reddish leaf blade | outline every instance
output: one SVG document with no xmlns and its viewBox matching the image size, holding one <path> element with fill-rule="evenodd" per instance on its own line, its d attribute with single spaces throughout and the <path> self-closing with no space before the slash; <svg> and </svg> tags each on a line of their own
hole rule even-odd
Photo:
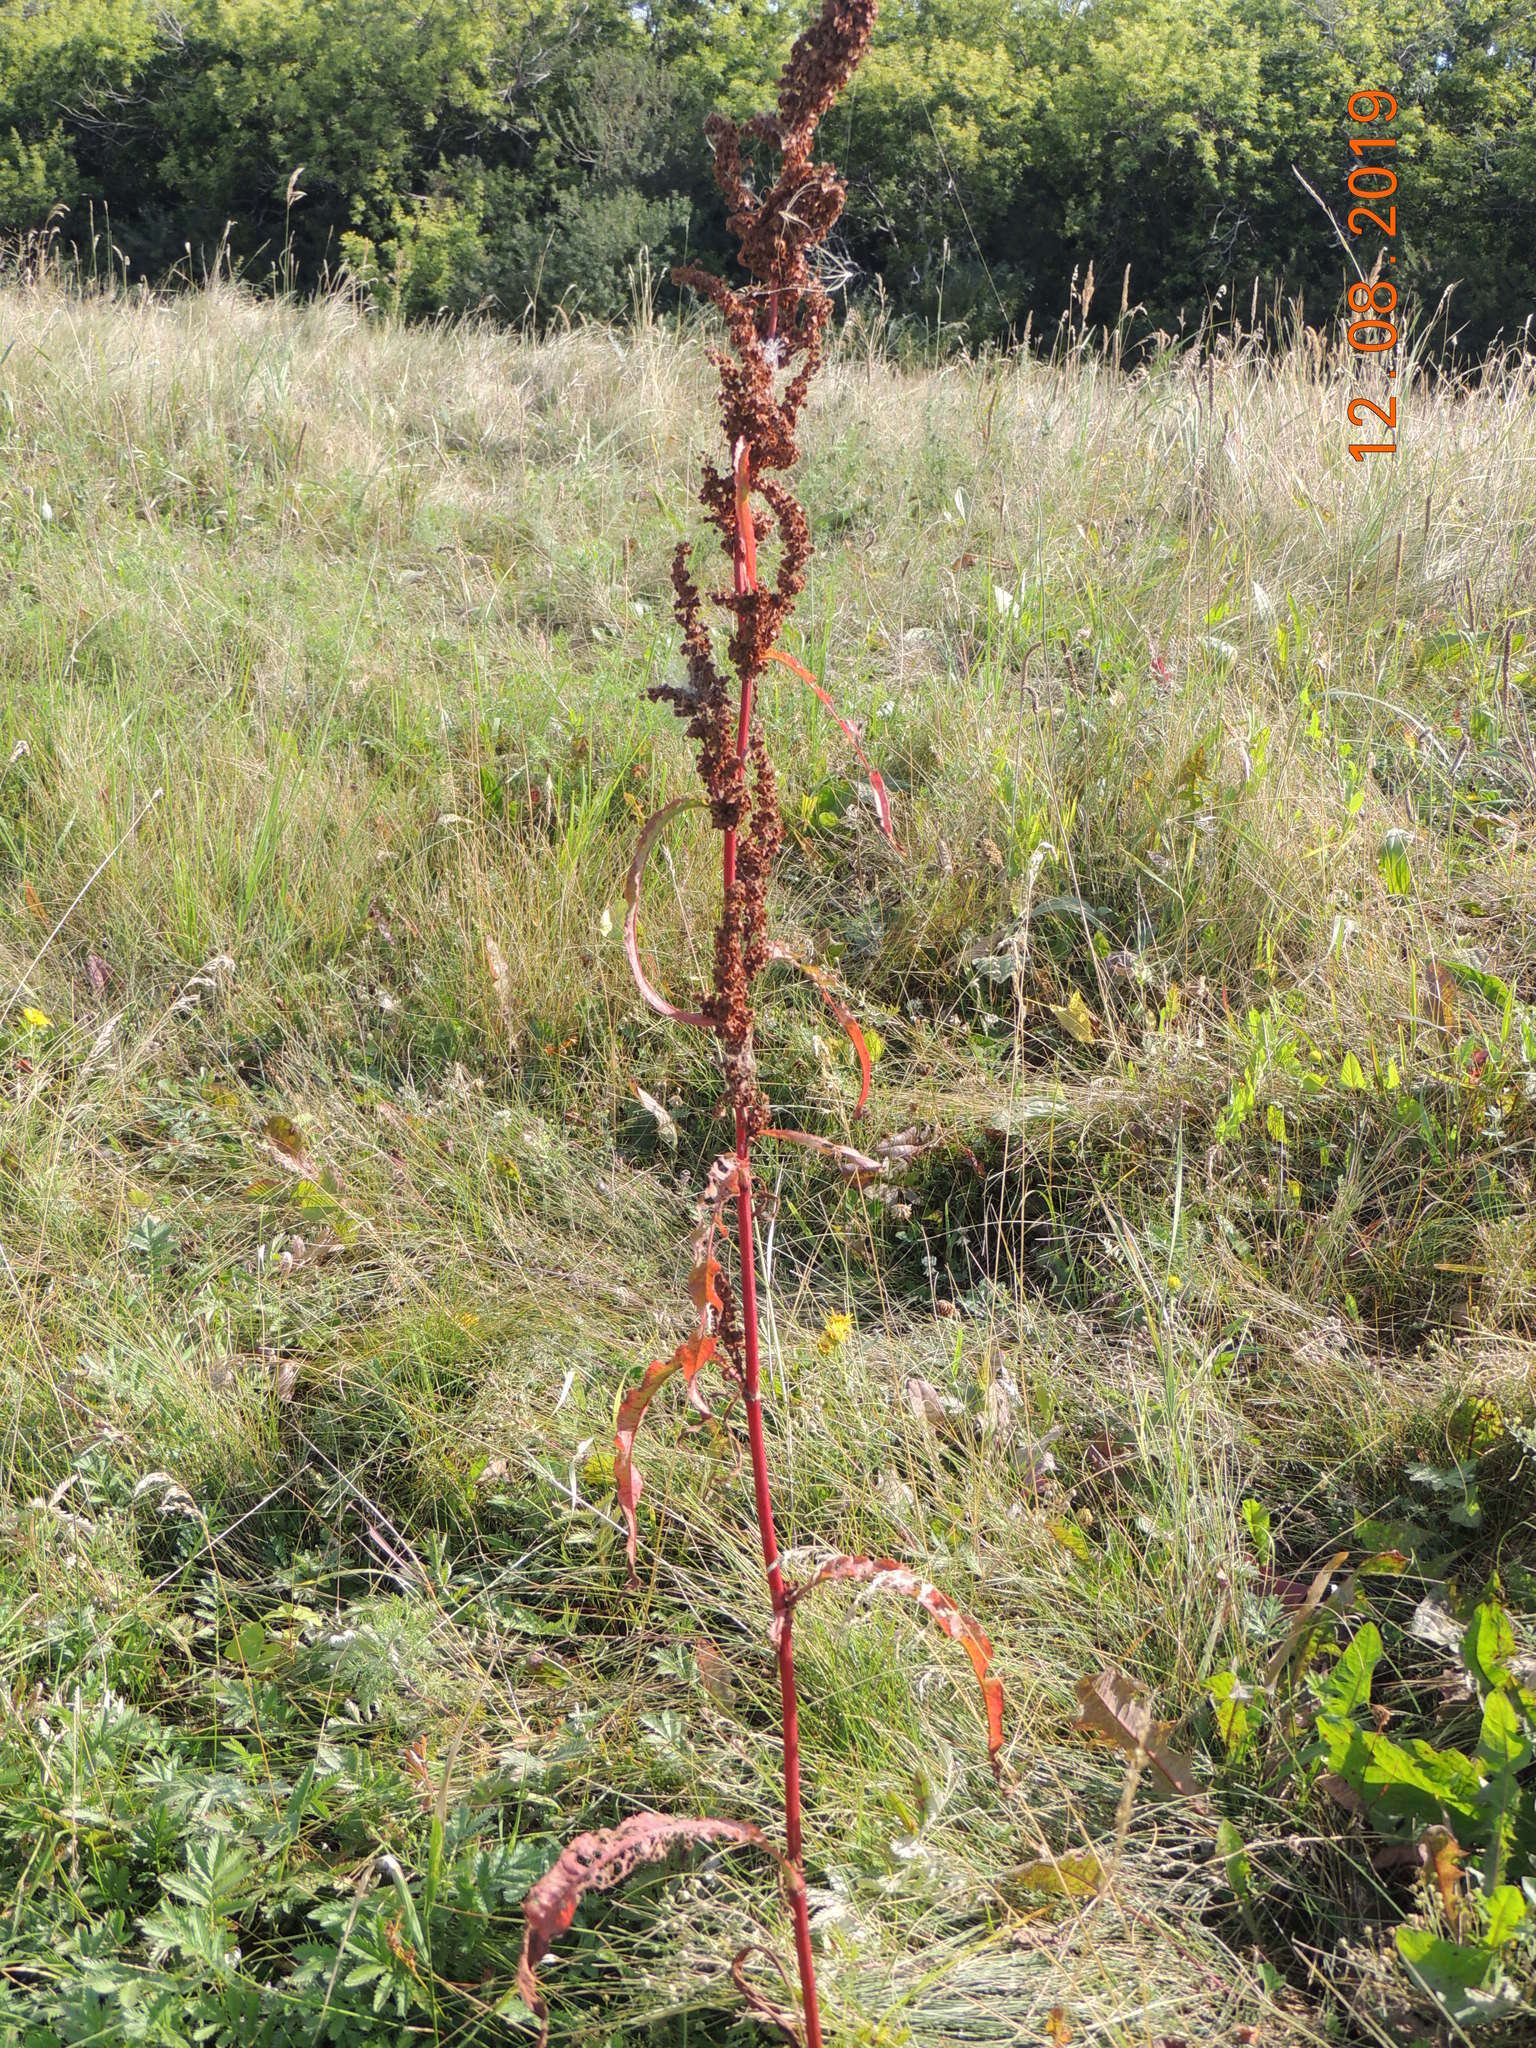
<svg viewBox="0 0 1536 2048">
<path fill-rule="evenodd" d="M 679 1344 L 668 1359 L 651 1363 L 639 1383 L 624 1396 L 617 1416 L 615 1442 L 615 1485 L 626 1526 L 626 1549 L 631 1587 L 638 1583 L 636 1571 L 638 1540 L 637 1506 L 643 1489 L 643 1478 L 633 1462 L 634 1439 L 639 1425 L 656 1391 L 679 1370 L 683 1373 L 691 1405 L 708 1418 L 710 1410 L 694 1388 L 697 1374 L 716 1352 L 715 1330 L 723 1305 L 721 1266 L 711 1253 L 712 1230 L 706 1230 L 696 1242 L 695 1263 L 689 1278 L 689 1294 L 699 1317 L 696 1333 Z"/>
<path fill-rule="evenodd" d="M 847 1035 L 857 1057 L 861 1076 L 860 1092 L 853 1113 L 856 1118 L 863 1112 L 869 1096 L 872 1072 L 870 1055 L 861 1029 L 856 1019 L 835 993 L 827 976 L 821 971 L 776 942 L 770 942 L 767 949 L 769 958 L 791 966 L 811 980 L 820 991 L 827 1005 Z"/>
<path fill-rule="evenodd" d="M 1078 1705 L 1075 1727 L 1095 1740 L 1110 1743 L 1132 1758 L 1142 1757 L 1173 1792 L 1186 1797 L 1201 1796 L 1191 1759 L 1165 1748 L 1162 1738 L 1168 1725 L 1155 1722 L 1146 1700 L 1125 1674 L 1108 1666 L 1093 1677 L 1080 1680 L 1076 1689 Z"/>
<path fill-rule="evenodd" d="M 646 864 L 657 839 L 674 817 L 685 810 L 702 807 L 703 799 L 690 797 L 673 800 L 651 816 L 643 827 L 626 877 L 624 890 L 627 909 L 624 931 L 626 957 L 639 992 L 651 1010 L 671 1021 L 713 1030 L 713 1020 L 705 1013 L 685 1011 L 670 1002 L 651 983 L 641 963 L 638 940 L 638 915 L 640 886 Z"/>
<path fill-rule="evenodd" d="M 713 1334 L 703 1329 L 682 1341 L 668 1359 L 651 1363 L 639 1383 L 624 1396 L 618 1412 L 615 1437 L 614 1477 L 620 1507 L 626 1526 L 626 1549 L 631 1587 L 637 1584 L 638 1521 L 637 1508 L 645 1482 L 633 1459 L 635 1434 L 652 1399 L 665 1382 L 681 1370 L 690 1389 L 698 1372 L 714 1354 L 717 1340 Z"/>
<path fill-rule="evenodd" d="M 787 668 L 815 694 L 843 732 L 865 774 L 875 801 L 882 831 L 892 844 L 896 845 L 890 801 L 882 777 L 869 761 L 863 749 L 858 728 L 839 713 L 832 697 L 809 670 L 795 658 L 780 650 L 771 649 L 766 658 Z"/>
<path fill-rule="evenodd" d="M 894 1591 L 913 1599 L 931 1616 L 946 1635 L 965 1649 L 981 1689 L 988 1721 L 988 1754 L 996 1772 L 1003 1743 L 1004 1692 L 1000 1681 L 989 1674 L 994 1648 L 987 1634 L 948 1595 L 910 1569 L 893 1560 L 840 1555 L 825 1562 L 809 1580 L 796 1589 L 792 1597 L 797 1602 L 823 1583 L 850 1582 L 868 1585 L 874 1591 Z"/>
<path fill-rule="evenodd" d="M 663 1861 L 680 1847 L 703 1843 L 760 1847 L 778 1860 L 778 1853 L 755 1825 L 721 1819 L 677 1817 L 647 1811 L 632 1815 L 614 1829 L 582 1834 L 569 1843 L 549 1871 L 531 1887 L 524 1901 L 525 1935 L 517 1972 L 517 1991 L 541 2023 L 540 2048 L 548 2040 L 548 2009 L 537 1979 L 537 1968 L 557 1937 L 569 1928 L 581 1899 L 591 1890 L 608 1891 L 626 1880 L 639 1865 Z"/>
<path fill-rule="evenodd" d="M 792 1997 L 793 1990 L 783 1966 L 777 1958 L 757 1944 L 751 1944 L 738 1951 L 731 1964 L 731 1976 L 747 2007 L 756 2016 L 785 2035 L 787 2039 L 798 2044 L 801 2039 L 799 2030 L 785 2009 L 755 1987 L 745 1973 L 747 1964 L 753 1956 L 762 1956 L 778 1974 Z"/>
</svg>

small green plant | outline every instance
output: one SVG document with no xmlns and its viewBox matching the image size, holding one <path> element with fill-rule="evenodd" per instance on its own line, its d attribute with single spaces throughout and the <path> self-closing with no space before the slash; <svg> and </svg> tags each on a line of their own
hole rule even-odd
<svg viewBox="0 0 1536 2048">
<path fill-rule="evenodd" d="M 1468 1399 L 1451 1418 L 1452 1437 L 1469 1455 L 1450 1468 L 1412 1465 L 1406 1475 L 1451 1524 L 1440 1534 L 1416 1521 L 1361 1519 L 1352 1548 L 1336 1551 L 1307 1582 L 1276 1575 L 1268 1510 L 1247 1498 L 1241 1508 L 1261 1576 L 1291 1611 L 1283 1638 L 1255 1662 L 1215 1672 L 1206 1682 L 1217 1736 L 1229 1762 L 1229 1788 L 1258 1783 L 1266 1794 L 1314 1799 L 1325 1839 L 1341 1817 L 1401 1918 L 1393 1928 L 1391 1949 L 1416 1994 L 1457 2029 L 1525 2013 L 1536 1940 L 1536 1660 L 1521 1650 L 1514 1621 L 1496 1586 L 1458 1617 L 1437 1593 L 1409 1605 L 1404 1584 L 1414 1567 L 1449 1560 L 1456 1530 L 1476 1529 L 1483 1519 L 1475 1482 L 1480 1454 L 1499 1460 L 1524 1449 L 1527 1432 L 1490 1402 Z M 1263 1860 L 1228 1813 L 1216 1839 L 1229 1886 L 1253 1935 L 1281 1895 L 1269 1888 Z M 1422 1673 L 1426 1652 L 1435 1662 L 1433 1678 Z"/>
<path fill-rule="evenodd" d="M 1536 1904 L 1536 1776 L 1529 1770 L 1536 1751 L 1536 1688 L 1529 1682 L 1530 1660 L 1519 1661 L 1509 1616 L 1495 1600 L 1477 1605 L 1456 1651 L 1477 1715 L 1475 1745 L 1466 1750 L 1418 1736 L 1399 1739 L 1372 1715 L 1371 1684 L 1384 1647 L 1375 1623 L 1363 1624 L 1330 1671 L 1312 1681 L 1317 1710 L 1311 1760 L 1351 1794 L 1373 1831 L 1389 1839 L 1418 1841 L 1430 1876 L 1431 1924 L 1397 1927 L 1395 1946 L 1411 1978 L 1459 2026 L 1528 2008 L 1512 1986 L 1512 1972 L 1527 1975 L 1536 1955 L 1531 1926 Z"/>
</svg>

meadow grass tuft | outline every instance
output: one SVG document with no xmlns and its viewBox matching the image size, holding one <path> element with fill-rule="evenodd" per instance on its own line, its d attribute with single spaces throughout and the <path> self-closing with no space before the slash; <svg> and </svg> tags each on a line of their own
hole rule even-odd
<svg viewBox="0 0 1536 2048">
<path fill-rule="evenodd" d="M 0 1277 L 5 1418 L 0 1548 L 0 2032 L 32 2043 L 531 2039 L 514 1984 L 522 1897 L 567 1837 L 644 1805 L 776 1824 L 778 1755 L 762 1575 L 734 1457 L 671 1410 L 650 1420 L 639 1596 L 629 1594 L 611 1458 L 614 1392 L 683 1331 L 672 1307 L 700 1175 L 727 1140 L 711 1047 L 646 1013 L 622 957 L 623 877 L 639 818 L 688 787 L 687 742 L 643 687 L 679 675 L 668 570 L 708 429 L 711 373 L 692 330 L 579 331 L 538 342 L 480 325 L 416 328 L 239 293 L 74 297 L 48 283 L 1 294 Z M 996 1796 L 969 1673 L 918 1617 L 836 1596 L 799 1619 L 808 1873 L 828 2038 L 843 2043 L 1449 2040 L 1392 1946 L 1400 1922 L 1448 1929 L 1455 1913 L 1315 1781 L 1298 1676 L 1256 1749 L 1224 1740 L 1206 1680 L 1268 1669 L 1320 1564 L 1349 1554 L 1300 1653 L 1321 1669 L 1366 1614 L 1388 1640 L 1393 1726 L 1473 1748 L 1412 1615 L 1500 1586 L 1522 1655 L 1532 1642 L 1536 813 L 1536 371 L 1512 359 L 1468 383 L 1412 376 L 1395 460 L 1352 464 L 1343 407 L 1369 375 L 1307 334 L 1269 358 L 1234 343 L 1119 368 L 1093 352 L 898 369 L 849 329 L 807 412 L 800 486 L 818 548 L 787 649 L 837 692 L 897 805 L 894 852 L 834 723 L 790 677 L 764 680 L 789 837 L 773 886 L 774 927 L 846 989 L 877 1057 L 871 1133 L 942 1132 L 883 1205 L 786 1159 L 765 1230 L 765 1376 L 783 1543 L 907 1556 L 987 1621 L 1008 1695 L 1011 1799 Z M 755 2035 L 721 1959 L 753 1940 L 788 1958 L 788 1920 L 758 1875 L 725 1859 L 645 1881 L 585 1916 L 546 1968 L 557 2040 L 712 2044 Z M 770 984 L 763 1080 L 779 1110 L 840 1130 L 859 1076 L 813 991 Z M 1077 1682 L 1110 1665 L 1137 1681 L 1209 1794 L 1168 1804 L 1072 1731 Z M 708 982 L 710 833 L 681 819 L 647 883 L 645 943 L 674 990 Z"/>
</svg>

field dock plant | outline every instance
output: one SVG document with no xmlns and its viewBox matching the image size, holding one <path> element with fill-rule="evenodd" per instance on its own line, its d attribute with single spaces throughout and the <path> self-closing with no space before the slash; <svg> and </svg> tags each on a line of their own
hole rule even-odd
<svg viewBox="0 0 1536 2048">
<path fill-rule="evenodd" d="M 784 837 L 772 757 L 756 699 L 770 661 L 779 660 L 825 697 L 812 674 L 775 645 L 803 588 L 811 549 L 806 514 L 783 480 L 798 458 L 796 431 L 833 308 L 808 259 L 840 215 L 845 194 L 831 167 L 811 161 L 814 133 L 869 45 L 874 0 L 827 0 L 817 23 L 794 45 L 779 85 L 777 112 L 741 127 L 720 115 L 709 126 L 717 175 L 752 283 L 745 293 L 700 270 L 679 274 L 720 311 L 733 352 L 715 356 L 728 469 L 707 466 L 700 495 L 731 565 L 732 587 L 714 601 L 732 617 L 729 673 L 719 667 L 685 540 L 674 553 L 672 580 L 687 680 L 652 684 L 648 694 L 686 720 L 712 825 L 721 838 L 721 880 L 711 988 L 698 1011 L 683 1011 L 654 990 L 639 959 L 637 916 L 641 875 L 658 832 L 693 801 L 677 798 L 645 823 L 630 873 L 625 946 L 640 994 L 661 1017 L 718 1035 L 735 1146 L 711 1165 L 699 1207 L 690 1290 L 698 1325 L 620 1401 L 613 1466 L 634 1578 L 641 1479 L 633 1458 L 636 1429 L 658 1387 L 679 1371 L 700 1414 L 712 1421 L 698 1378 L 714 1362 L 745 1409 L 753 1496 L 771 1611 L 769 1633 L 778 1672 L 785 1842 L 781 1866 L 792 1921 L 806 2048 L 821 2048 L 822 2032 L 804 1867 L 798 1692 L 792 1643 L 796 1602 L 820 1585 L 848 1581 L 908 1594 L 968 1649 L 987 1700 L 991 1754 L 1002 1747 L 1002 1694 L 987 1637 L 938 1589 L 893 1560 L 834 1555 L 798 1586 L 786 1582 L 781 1563 L 764 1420 L 752 1156 L 754 1139 L 803 1144 L 864 1187 L 918 1149 L 912 1142 L 872 1158 L 828 1137 L 776 1127 L 756 1070 L 753 983 L 775 961 L 803 964 L 768 934 L 768 886 Z M 523 1992 L 533 2010 L 545 2011 L 532 1967 L 588 1888 L 605 1889 L 684 1839 L 764 1841 L 758 1830 L 710 1819 L 679 1823 L 654 1814 L 633 1816 L 606 1836 L 583 1836 L 529 1894 Z M 849 1038 L 862 1075 L 855 1115 L 865 1110 L 871 1079 L 868 1046 L 854 1018 L 807 965 Z M 800 2030 L 741 1974 L 748 1949 L 732 1968 L 750 2006 L 796 2040 Z M 734 1289 L 713 1250 L 727 1205 L 736 1210 L 737 1275 Z M 758 144 L 778 160 L 760 198 L 754 191 L 743 142 Z M 757 551 L 777 529 L 778 565 L 771 587 L 760 579 Z"/>
<path fill-rule="evenodd" d="M 865 759 L 792 665 L 755 662 L 736 881 L 769 736 L 783 843 L 756 871 L 767 923 L 726 922 L 725 965 L 755 946 L 749 1067 L 715 1010 L 722 834 L 672 703 L 700 681 L 673 616 L 673 564 L 719 399 L 715 318 L 536 338 L 209 291 L 77 295 L 48 275 L 0 294 L 0 1332 L 0 2042 L 476 2043 L 551 2042 L 693 2048 L 765 2039 L 765 2002 L 808 2031 L 792 1968 L 802 1887 L 823 2040 L 838 2047 L 1521 2044 L 1532 2030 L 1536 1008 L 1536 369 L 1512 356 L 1461 382 L 1402 366 L 1402 454 L 1364 475 L 1339 431 L 1359 371 L 1312 329 L 1267 354 L 1234 328 L 1127 360 L 1066 340 L 1054 355 L 903 366 L 856 315 L 827 326 L 794 481 L 817 552 L 764 640 L 833 695 Z M 786 1840 L 781 1672 L 748 1482 L 771 1470 L 774 1536 L 792 1618 L 804 1840 Z M 891 1559 L 986 1628 L 1001 1728 L 943 1617 L 897 1597 Z M 648 1363 L 715 1342 L 694 1390 L 633 1413 Z M 707 488 L 775 594 L 779 544 L 737 520 L 735 463 Z M 555 1937 L 518 1986 L 530 1892 Z M 578 1904 L 557 1871 L 582 1840 L 599 1881 Z M 635 988 L 626 937 L 650 987 L 708 1028 L 659 1017 Z M 758 1404 L 745 1401 L 747 1302 L 758 1308 Z"/>
</svg>

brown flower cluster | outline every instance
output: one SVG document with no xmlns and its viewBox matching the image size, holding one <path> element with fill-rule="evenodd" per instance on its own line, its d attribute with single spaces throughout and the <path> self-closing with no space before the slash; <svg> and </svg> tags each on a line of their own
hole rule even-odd
<svg viewBox="0 0 1536 2048">
<path fill-rule="evenodd" d="M 726 874 L 709 1011 L 723 1039 L 730 1097 L 749 1139 L 768 1126 L 769 1111 L 754 1077 L 750 985 L 767 956 L 765 888 L 782 836 L 772 765 L 752 711 L 755 684 L 805 580 L 811 545 L 805 512 L 778 476 L 798 461 L 797 426 L 832 308 L 809 259 L 841 214 L 846 194 L 833 166 L 811 160 L 816 127 L 870 44 L 877 0 L 825 0 L 817 21 L 796 40 L 780 80 L 777 109 L 739 125 L 717 114 L 708 123 L 716 177 L 751 285 L 741 289 L 694 267 L 673 272 L 721 312 L 731 351 L 713 351 L 729 467 L 707 466 L 700 497 L 733 568 L 731 588 L 711 592 L 712 601 L 733 618 L 727 676 L 717 659 L 686 542 L 673 564 L 674 609 L 682 630 L 686 682 L 654 686 L 651 696 L 672 703 L 698 746 L 698 764 L 716 828 L 727 835 Z M 771 582 L 759 583 L 756 552 L 777 534 L 777 562 Z M 754 490 L 768 509 L 753 507 Z"/>
</svg>

